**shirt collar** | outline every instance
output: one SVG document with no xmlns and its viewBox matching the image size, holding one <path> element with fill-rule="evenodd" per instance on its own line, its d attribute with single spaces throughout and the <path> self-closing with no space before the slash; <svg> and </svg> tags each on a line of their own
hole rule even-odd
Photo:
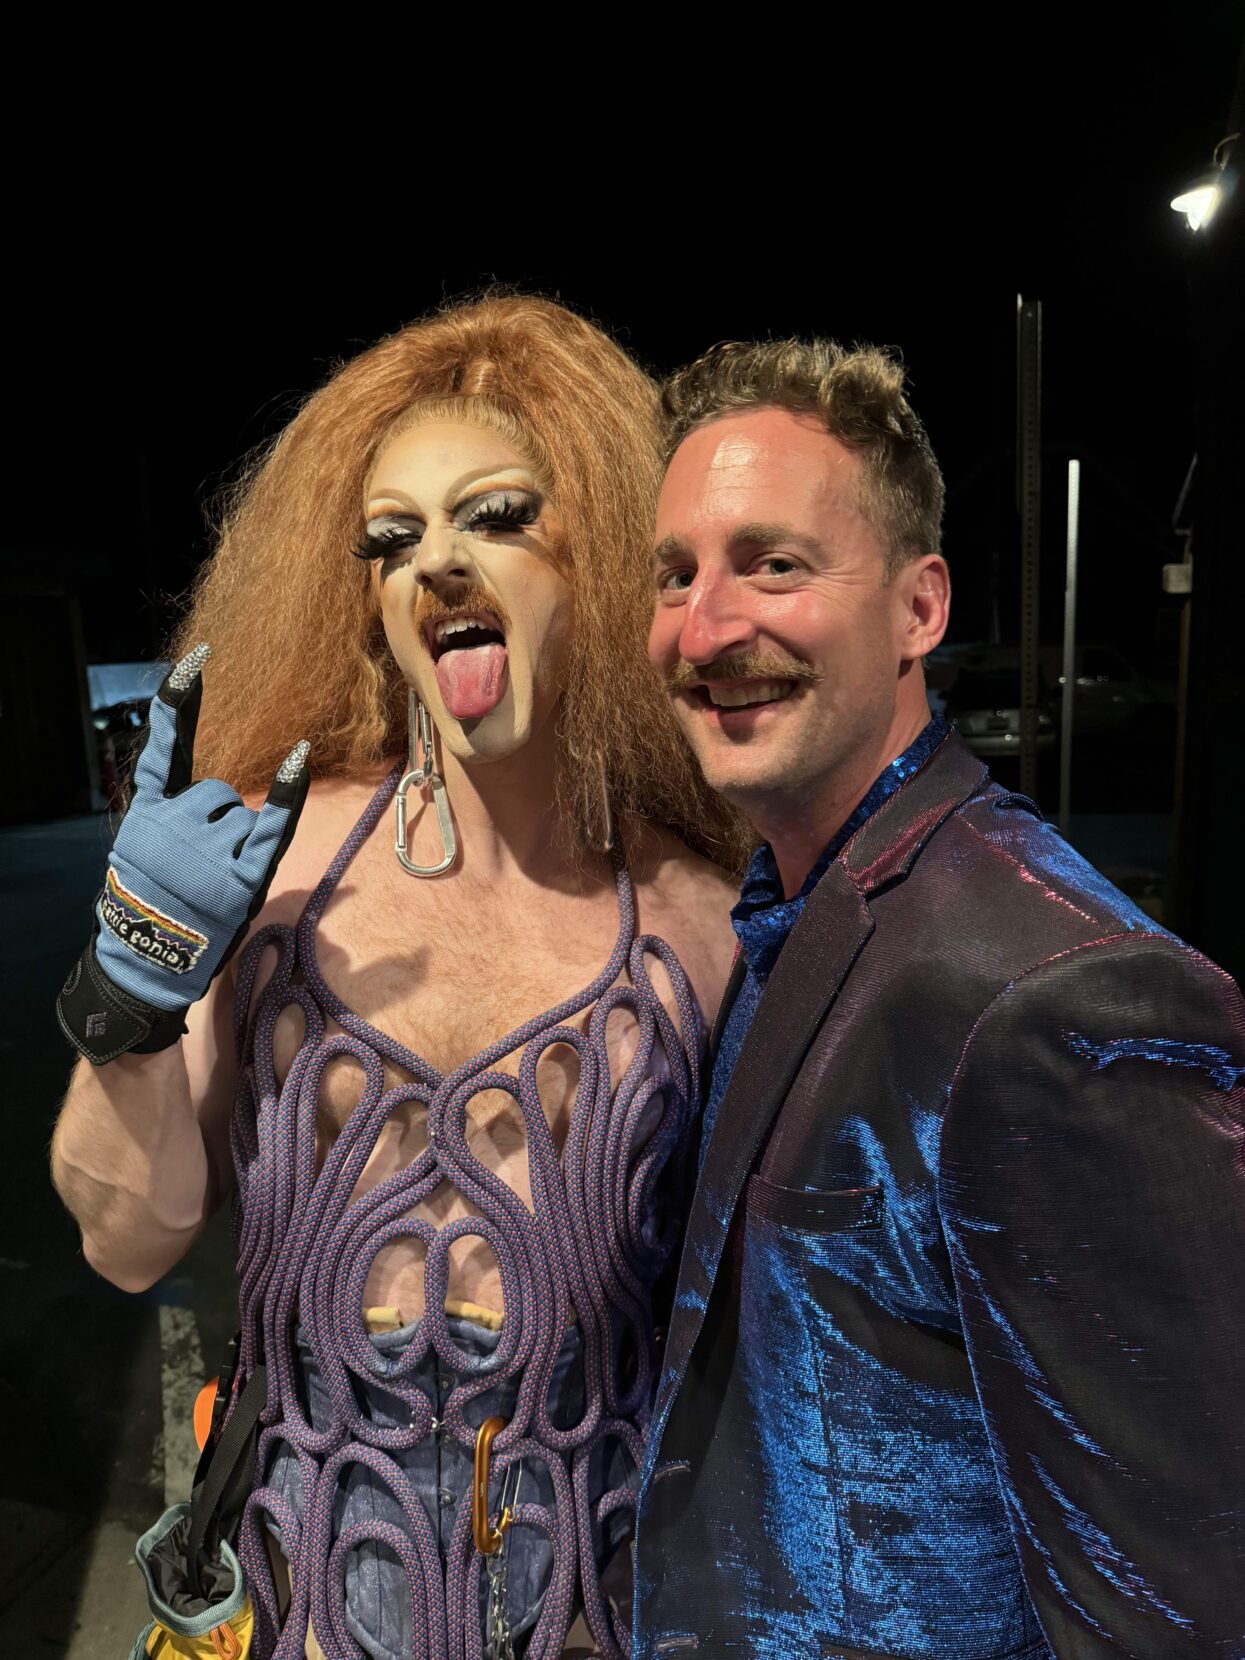
<svg viewBox="0 0 1245 1660">
<path fill-rule="evenodd" d="M 767 978 L 807 899 L 828 868 L 855 832 L 924 764 L 948 735 L 947 722 L 935 714 L 910 746 L 885 768 L 851 815 L 831 839 L 808 874 L 797 895 L 785 900 L 774 856 L 769 844 L 762 844 L 754 854 L 744 878 L 739 899 L 730 916 L 748 966 L 761 981 Z"/>
</svg>

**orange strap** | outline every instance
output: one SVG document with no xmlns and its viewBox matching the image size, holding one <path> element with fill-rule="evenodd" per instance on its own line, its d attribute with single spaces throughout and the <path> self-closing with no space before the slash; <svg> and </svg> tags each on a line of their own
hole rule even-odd
<svg viewBox="0 0 1245 1660">
<path fill-rule="evenodd" d="M 221 1660 L 238 1660 L 243 1651 L 240 1640 L 230 1625 L 226 1623 L 212 1629 L 210 1635 L 213 1647 Z"/>
<path fill-rule="evenodd" d="M 210 1432 L 214 1406 L 218 1385 L 217 1380 L 213 1380 L 202 1387 L 195 1399 L 193 1410 L 193 1426 L 196 1443 L 201 1452 L 205 1446 Z"/>
</svg>

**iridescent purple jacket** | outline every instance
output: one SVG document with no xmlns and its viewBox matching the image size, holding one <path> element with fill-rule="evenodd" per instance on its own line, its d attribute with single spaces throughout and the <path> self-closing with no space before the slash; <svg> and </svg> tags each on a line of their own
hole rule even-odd
<svg viewBox="0 0 1245 1660">
<path fill-rule="evenodd" d="M 719 1111 L 693 1200 L 639 1506 L 634 1660 L 684 1652 L 774 1660 L 803 1656 L 901 1656 L 911 1660 L 1177 1660 L 1241 1660 L 1245 1641 L 1245 1012 L 1232 979 L 1142 915 L 952 737 L 855 835 L 821 880 L 775 964 Z"/>
</svg>

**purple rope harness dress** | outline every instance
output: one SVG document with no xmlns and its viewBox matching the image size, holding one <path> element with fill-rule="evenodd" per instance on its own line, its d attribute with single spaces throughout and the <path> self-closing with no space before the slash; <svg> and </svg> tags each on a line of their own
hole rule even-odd
<svg viewBox="0 0 1245 1660">
<path fill-rule="evenodd" d="M 240 1076 L 232 1123 L 243 1376 L 264 1359 L 269 1378 L 252 1494 L 244 1512 L 238 1548 L 255 1608 L 257 1660 L 302 1660 L 309 1621 L 329 1660 L 392 1652 L 368 1640 L 347 1591 L 362 1556 L 384 1557 L 401 1601 L 411 1660 L 481 1660 L 485 1590 L 467 1502 L 447 1521 L 431 1512 L 411 1471 L 430 1448 L 468 1468 L 479 1424 L 504 1397 L 509 1423 L 493 1443 L 493 1505 L 509 1473 L 519 1475 L 519 1500 L 507 1541 L 538 1540 L 547 1571 L 526 1652 L 534 1660 L 556 1657 L 579 1604 L 603 1655 L 629 1654 L 629 1624 L 608 1605 L 597 1576 L 606 1537 L 626 1533 L 656 1373 L 649 1294 L 672 1249 L 654 1188 L 698 1106 L 699 1015 L 686 977 L 669 946 L 652 935 L 636 937 L 633 891 L 623 862 L 615 860 L 620 929 L 610 958 L 590 985 L 445 1074 L 344 1006 L 323 978 L 316 959 L 315 929 L 339 880 L 393 797 L 396 770 L 379 789 L 309 900 L 296 929 L 277 923 L 258 931 L 239 960 L 235 1024 Z M 425 1313 L 395 1341 L 376 1341 L 364 1325 L 364 1285 L 379 1250 L 403 1237 L 425 1245 Z M 499 1264 L 505 1316 L 490 1351 L 469 1343 L 445 1306 L 450 1247 L 469 1234 L 487 1243 Z M 467 1105 L 482 1090 L 506 1091 L 525 1125 L 532 1209 L 469 1151 Z M 357 1197 L 353 1190 L 392 1112 L 412 1101 L 426 1107 L 428 1146 L 414 1161 Z M 364 1077 L 359 1099 L 317 1170 L 316 1103 L 327 1064 L 349 1055 Z M 536 1088 L 537 1063 L 553 1044 L 575 1050 L 579 1070 L 564 1147 L 559 1157 Z M 605 1038 L 609 1016 L 625 1007 L 638 1025 L 635 1054 L 613 1090 Z M 306 1035 L 282 1083 L 274 1072 L 273 1033 L 280 1013 L 300 1009 Z M 292 1599 L 282 1620 L 263 1536 L 275 1530 L 291 1565 Z M 446 1181 L 480 1213 L 434 1225 L 424 1203 Z M 659 958 L 675 991 L 679 1031 L 654 990 L 645 963 Z M 277 966 L 252 1010 L 256 974 L 265 947 L 277 948 Z M 385 1502 L 349 1508 L 360 1481 Z M 523 1502 L 524 1469 L 539 1477 L 526 1485 L 547 1502 Z M 277 1466 L 296 1470 L 295 1485 L 271 1479 Z M 384 1060 L 406 1076 L 386 1089 Z M 590 1009 L 586 1033 L 563 1023 Z M 577 1386 L 564 1389 L 570 1345 Z M 443 1400 L 428 1388 L 432 1377 L 449 1386 Z M 493 1068 L 517 1055 L 518 1075 Z"/>
</svg>

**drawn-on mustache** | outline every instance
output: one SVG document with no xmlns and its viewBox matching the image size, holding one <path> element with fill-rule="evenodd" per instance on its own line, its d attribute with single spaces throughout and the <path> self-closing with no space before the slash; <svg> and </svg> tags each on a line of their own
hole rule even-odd
<svg viewBox="0 0 1245 1660">
<path fill-rule="evenodd" d="M 711 681 L 755 681 L 768 679 L 813 682 L 821 678 L 820 673 L 809 664 L 795 657 L 771 652 L 751 652 L 745 654 L 721 658 L 697 667 L 682 659 L 664 676 L 667 689 L 672 692 L 692 690 Z"/>
<path fill-rule="evenodd" d="M 464 582 L 439 593 L 429 588 L 421 588 L 415 604 L 414 619 L 417 628 L 423 631 L 445 618 L 468 612 L 486 614 L 495 617 L 504 635 L 509 632 L 510 620 L 499 599 L 479 583 Z"/>
</svg>

